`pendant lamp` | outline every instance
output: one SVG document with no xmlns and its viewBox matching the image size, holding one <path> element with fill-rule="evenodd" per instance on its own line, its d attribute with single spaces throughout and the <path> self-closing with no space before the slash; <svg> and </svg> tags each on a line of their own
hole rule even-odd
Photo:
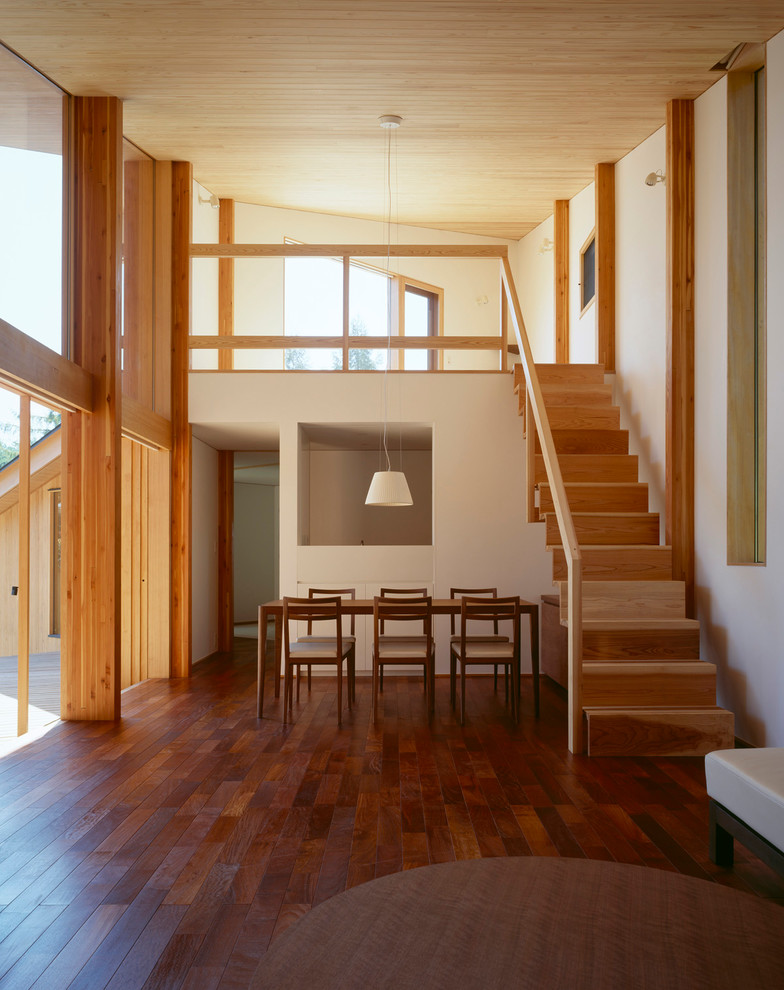
<svg viewBox="0 0 784 990">
<path fill-rule="evenodd" d="M 386 470 L 378 471 L 374 473 L 365 501 L 365 505 L 390 506 L 411 506 L 413 502 L 408 484 L 403 472 L 391 470 L 387 441 L 388 415 L 388 381 L 387 374 L 391 360 L 391 306 L 388 299 L 387 310 L 387 355 L 384 375 L 383 394 L 384 398 L 383 447 L 386 463 Z M 387 246 L 387 263 L 386 267 L 388 292 L 392 292 L 389 278 L 389 263 L 390 257 L 392 200 L 391 193 L 391 134 L 402 124 L 402 118 L 395 115 L 385 115 L 379 118 L 380 125 L 385 131 L 385 147 Z"/>
</svg>

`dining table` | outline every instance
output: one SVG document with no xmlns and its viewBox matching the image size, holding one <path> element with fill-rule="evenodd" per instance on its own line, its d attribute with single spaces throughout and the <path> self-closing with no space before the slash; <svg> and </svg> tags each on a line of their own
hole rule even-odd
<svg viewBox="0 0 784 990">
<path fill-rule="evenodd" d="M 273 673 L 276 699 L 280 697 L 280 680 L 282 635 L 283 599 L 275 599 L 258 606 L 258 655 L 257 678 L 257 717 L 262 718 L 263 712 L 265 685 L 265 668 L 268 639 L 268 621 L 273 621 Z M 539 604 L 520 599 L 520 613 L 529 617 L 530 647 L 533 679 L 534 712 L 539 717 Z M 341 602 L 341 612 L 345 615 L 373 615 L 374 599 L 358 599 L 344 598 Z M 462 598 L 436 599 L 432 598 L 432 615 L 460 615 Z"/>
</svg>

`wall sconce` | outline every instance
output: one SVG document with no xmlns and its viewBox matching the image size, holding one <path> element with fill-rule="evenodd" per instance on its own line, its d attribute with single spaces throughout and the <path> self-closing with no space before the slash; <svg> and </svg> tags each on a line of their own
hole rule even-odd
<svg viewBox="0 0 784 990">
<path fill-rule="evenodd" d="M 644 180 L 646 186 L 652 187 L 659 183 L 665 184 L 666 178 L 660 169 L 656 171 L 649 173 Z"/>
<path fill-rule="evenodd" d="M 220 205 L 220 201 L 218 196 L 213 193 L 207 198 L 202 197 L 200 193 L 198 196 L 198 202 L 203 205 L 209 205 L 215 209 L 219 209 Z"/>
<path fill-rule="evenodd" d="M 554 244 L 552 240 L 546 237 L 538 249 L 538 255 L 543 255 L 553 250 Z"/>
</svg>

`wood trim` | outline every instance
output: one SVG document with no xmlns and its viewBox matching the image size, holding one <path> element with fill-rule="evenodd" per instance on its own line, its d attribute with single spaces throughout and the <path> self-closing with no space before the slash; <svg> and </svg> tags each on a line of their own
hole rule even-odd
<svg viewBox="0 0 784 990">
<path fill-rule="evenodd" d="M 234 331 L 234 259 L 230 257 L 220 257 L 218 265 L 218 298 L 219 334 L 223 336 L 232 336 Z M 228 245 L 233 243 L 235 236 L 235 202 L 231 199 L 219 199 L 219 244 Z M 233 370 L 233 352 L 229 350 L 220 350 L 218 357 L 218 370 Z"/>
<path fill-rule="evenodd" d="M 297 336 L 271 335 L 265 336 L 237 335 L 230 337 L 215 335 L 193 335 L 188 338 L 187 347 L 192 350 L 252 349 L 320 348 L 325 349 L 342 349 L 345 338 L 341 336 Z M 505 343 L 503 336 L 453 336 L 409 337 L 394 334 L 390 339 L 385 336 L 348 337 L 350 349 L 386 349 L 389 344 L 393 349 L 454 350 L 489 350 L 504 351 Z"/>
<path fill-rule="evenodd" d="M 190 249 L 192 217 L 192 166 L 186 162 L 173 162 L 172 169 L 171 331 L 172 335 L 171 358 L 172 453 L 171 464 L 171 673 L 172 677 L 190 677 L 192 666 L 192 504 L 191 479 L 192 440 L 188 414 L 188 379 L 189 361 L 188 340 L 190 317 Z"/>
<path fill-rule="evenodd" d="M 606 372 L 615 372 L 615 166 L 611 163 L 598 163 L 595 168 L 596 262 L 596 331 L 598 352 L 597 357 L 598 363 L 603 364 Z"/>
<path fill-rule="evenodd" d="M 667 106 L 666 160 L 667 244 L 667 339 L 666 428 L 666 543 L 672 546 L 672 579 L 685 581 L 686 589 L 686 616 L 694 616 L 694 235 L 694 105 L 692 100 L 672 100 Z"/>
<path fill-rule="evenodd" d="M 353 258 L 375 257 L 410 257 L 463 258 L 507 258 L 509 248 L 505 245 L 442 245 L 332 244 L 297 243 L 271 244 L 242 244 L 226 245 L 210 243 L 192 243 L 190 247 L 190 257 L 236 257 L 342 257 L 347 254 Z"/>
<path fill-rule="evenodd" d="M 123 209 L 123 337 L 122 384 L 123 394 L 149 406 L 153 403 L 154 317 L 153 300 L 154 256 L 153 244 L 154 226 L 154 162 L 150 159 L 139 159 L 124 162 Z"/>
<path fill-rule="evenodd" d="M 123 395 L 122 426 L 122 435 L 128 438 L 157 450 L 163 449 L 170 450 L 172 446 L 172 422 L 126 395 Z"/>
<path fill-rule="evenodd" d="M 349 313 L 350 305 L 350 257 L 346 254 L 342 260 L 342 332 L 343 336 L 342 347 L 342 369 L 344 372 L 349 370 L 349 339 L 350 327 Z"/>
<path fill-rule="evenodd" d="M 554 207 L 554 282 L 555 289 L 554 312 L 555 338 L 555 362 L 569 364 L 569 200 L 555 200 Z"/>
<path fill-rule="evenodd" d="M 93 376 L 85 369 L 63 357 L 0 318 L 0 384 L 29 393 L 33 399 L 47 406 L 52 405 L 71 411 L 79 410 L 89 413 L 93 408 Z"/>
<path fill-rule="evenodd" d="M 65 598 L 61 666 L 61 714 L 64 719 L 114 719 L 120 715 L 121 655 L 120 651 L 121 553 L 120 539 L 121 497 L 120 281 L 122 216 L 122 104 L 111 97 L 79 97 L 73 99 L 73 208 L 70 215 L 73 226 L 72 290 L 73 308 L 73 354 L 83 368 L 95 378 L 96 404 L 93 413 L 75 412 L 64 416 L 63 554 Z"/>
<path fill-rule="evenodd" d="M 155 347 L 153 375 L 154 397 L 153 408 L 159 415 L 169 418 L 171 413 L 171 331 L 172 309 L 171 261 L 172 253 L 172 162 L 155 161 L 155 178 L 154 257 L 154 337 Z"/>
<path fill-rule="evenodd" d="M 536 506 L 536 473 L 535 469 L 537 448 L 536 437 L 536 429 L 531 406 L 530 396 L 526 387 L 525 394 L 525 411 L 526 449 L 526 523 L 540 522 L 539 513 Z"/>
<path fill-rule="evenodd" d="M 18 564 L 17 689 L 17 732 L 20 736 L 28 731 L 29 701 L 30 610 L 31 589 L 30 544 L 30 492 L 31 488 L 30 477 L 31 460 L 30 441 L 30 397 L 24 393 L 20 398 L 19 484 L 18 539 Z"/>
<path fill-rule="evenodd" d="M 218 652 L 230 652 L 233 646 L 234 612 L 233 579 L 233 528 L 234 506 L 234 451 L 220 450 L 218 455 Z"/>
</svg>

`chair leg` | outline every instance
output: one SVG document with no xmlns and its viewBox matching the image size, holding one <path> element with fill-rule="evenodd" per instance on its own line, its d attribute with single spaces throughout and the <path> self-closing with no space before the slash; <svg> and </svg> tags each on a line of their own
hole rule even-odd
<svg viewBox="0 0 784 990">
<path fill-rule="evenodd" d="M 382 694 L 383 692 L 383 665 L 379 665 L 379 671 L 378 675 L 379 683 L 379 689 Z"/>
<path fill-rule="evenodd" d="M 355 647 L 352 646 L 349 656 L 348 662 L 350 682 L 350 695 L 352 702 L 356 702 L 356 688 L 355 665 Z"/>
<path fill-rule="evenodd" d="M 312 692 L 311 691 L 311 665 L 308 665 L 307 670 L 307 681 L 308 693 Z M 299 687 L 298 689 L 298 701 L 299 699 Z"/>
<path fill-rule="evenodd" d="M 342 659 L 340 659 L 337 664 L 337 695 L 338 717 L 338 727 L 342 727 Z M 350 691 L 350 685 L 349 687 L 349 693 Z"/>
<path fill-rule="evenodd" d="M 431 657 L 430 663 L 425 666 L 425 674 L 428 690 L 428 711 L 431 716 L 435 710 L 435 666 L 434 657 Z"/>
<path fill-rule="evenodd" d="M 450 704 L 453 709 L 455 708 L 456 698 L 456 687 L 455 683 L 456 679 L 456 657 L 454 651 L 450 649 Z"/>
<path fill-rule="evenodd" d="M 465 663 L 461 659 L 460 666 L 461 694 L 460 721 L 461 726 L 465 726 L 465 697 L 466 667 Z"/>
<path fill-rule="evenodd" d="M 498 668 L 498 667 L 495 663 L 494 668 L 494 693 L 497 693 Z"/>
<path fill-rule="evenodd" d="M 301 665 L 297 665 L 297 699 L 298 705 L 300 700 L 300 691 L 301 681 L 302 669 Z M 310 673 L 310 667 L 308 667 L 308 673 Z"/>
<path fill-rule="evenodd" d="M 374 659 L 373 663 L 372 678 L 372 719 L 375 724 L 377 717 L 379 683 L 379 665 Z"/>
</svg>

